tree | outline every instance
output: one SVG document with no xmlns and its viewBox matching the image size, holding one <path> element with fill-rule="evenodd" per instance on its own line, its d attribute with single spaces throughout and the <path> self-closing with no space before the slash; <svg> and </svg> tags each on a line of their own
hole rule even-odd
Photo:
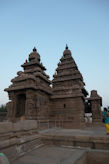
<svg viewBox="0 0 109 164">
<path fill-rule="evenodd" d="M 0 112 L 7 112 L 6 107 L 7 106 L 2 104 L 0 108 Z"/>
</svg>

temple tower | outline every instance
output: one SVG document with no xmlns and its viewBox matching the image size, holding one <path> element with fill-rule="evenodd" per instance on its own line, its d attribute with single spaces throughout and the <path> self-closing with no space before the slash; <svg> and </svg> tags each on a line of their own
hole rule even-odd
<svg viewBox="0 0 109 164">
<path fill-rule="evenodd" d="M 71 51 L 69 50 L 67 45 L 66 44 L 66 48 L 60 61 L 58 64 L 58 69 L 57 67 L 56 72 L 53 77 L 54 77 L 53 82 L 52 80 L 53 88 L 53 93 L 51 97 L 52 101 L 52 115 L 51 113 L 52 118 L 58 120 L 62 120 L 63 122 L 63 126 L 66 128 L 79 128 L 83 127 L 84 123 L 84 114 L 85 106 L 84 101 L 85 103 L 85 98 L 87 95 L 88 94 L 84 87 L 85 83 L 83 82 L 83 78 L 71 54 Z"/>
<path fill-rule="evenodd" d="M 11 118 L 18 118 L 22 116 L 23 116 L 27 119 L 47 119 L 49 115 L 50 105 L 50 98 L 51 92 L 49 76 L 44 72 L 46 69 L 40 61 L 40 56 L 36 49 L 37 48 L 34 48 L 32 53 L 29 54 L 29 59 L 25 61 L 25 62 L 22 66 L 24 70 L 24 72 L 21 71 L 17 73 L 18 76 L 11 80 L 12 84 L 10 87 L 4 90 L 7 91 L 9 95 L 10 102 L 8 104 L 7 102 L 8 117 Z"/>
</svg>

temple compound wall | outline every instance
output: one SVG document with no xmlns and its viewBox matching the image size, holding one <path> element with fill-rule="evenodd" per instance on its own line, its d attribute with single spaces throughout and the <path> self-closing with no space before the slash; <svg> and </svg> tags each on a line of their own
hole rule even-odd
<svg viewBox="0 0 109 164">
<path fill-rule="evenodd" d="M 52 81 L 49 80 L 49 76 L 45 73 L 46 69 L 43 65 L 40 60 L 40 56 L 35 47 L 31 53 L 30 52 L 28 60 L 26 60 L 24 64 L 20 65 L 23 67 L 24 71 L 17 72 L 17 76 L 11 80 L 12 84 L 4 90 L 8 92 L 10 102 L 7 103 L 7 109 L 8 113 L 7 116 L 8 120 L 13 121 L 19 120 L 20 118 L 42 121 L 42 122 L 47 121 L 52 122 L 60 121 L 64 128 L 81 128 L 85 126 L 84 116 L 87 111 L 86 106 L 91 109 L 87 112 L 92 112 L 92 117 L 93 121 L 97 126 L 97 123 L 101 122 L 101 114 L 100 110 L 102 103 L 102 98 L 98 95 L 96 90 L 92 90 L 90 97 L 87 98 L 88 93 L 85 88 L 85 84 L 82 76 L 75 61 L 72 56 L 71 52 L 66 45 L 62 58 L 61 58 L 55 73 Z M 52 83 L 52 88 L 51 86 Z"/>
</svg>

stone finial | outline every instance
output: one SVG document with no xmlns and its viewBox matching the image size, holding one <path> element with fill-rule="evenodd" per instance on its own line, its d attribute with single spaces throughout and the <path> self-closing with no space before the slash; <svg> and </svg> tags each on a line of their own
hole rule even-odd
<svg viewBox="0 0 109 164">
<path fill-rule="evenodd" d="M 34 52 L 38 51 L 37 50 L 34 46 L 33 51 Z"/>
<path fill-rule="evenodd" d="M 64 51 L 63 54 L 64 55 L 71 55 L 71 51 L 69 49 L 67 43 Z M 63 57 L 64 57 L 64 56 L 63 55 Z"/>
<path fill-rule="evenodd" d="M 91 97 L 93 97 L 98 96 L 98 95 L 96 90 L 92 90 L 91 93 Z"/>
<path fill-rule="evenodd" d="M 68 45 L 66 43 L 66 51 L 68 49 Z"/>
</svg>

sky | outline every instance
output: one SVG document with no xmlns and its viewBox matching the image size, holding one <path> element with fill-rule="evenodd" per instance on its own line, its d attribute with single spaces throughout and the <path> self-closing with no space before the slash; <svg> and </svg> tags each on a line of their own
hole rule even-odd
<svg viewBox="0 0 109 164">
<path fill-rule="evenodd" d="M 90 90 L 97 90 L 99 95 L 103 98 L 103 106 L 108 106 L 109 104 L 109 42 L 109 0 L 0 0 L 0 104 L 4 104 L 8 102 L 8 94 L 4 92 L 4 88 L 7 88 L 11 83 L 11 79 L 13 79 L 18 71 L 23 70 L 21 66 L 25 61 L 35 45 L 41 57 L 41 61 L 47 69 L 46 73 L 50 76 L 51 80 L 53 75 L 65 48 L 66 42 L 71 51 L 72 55 L 76 62 L 81 73 L 82 73 L 86 86 L 85 86 L 90 95 Z"/>
</svg>

